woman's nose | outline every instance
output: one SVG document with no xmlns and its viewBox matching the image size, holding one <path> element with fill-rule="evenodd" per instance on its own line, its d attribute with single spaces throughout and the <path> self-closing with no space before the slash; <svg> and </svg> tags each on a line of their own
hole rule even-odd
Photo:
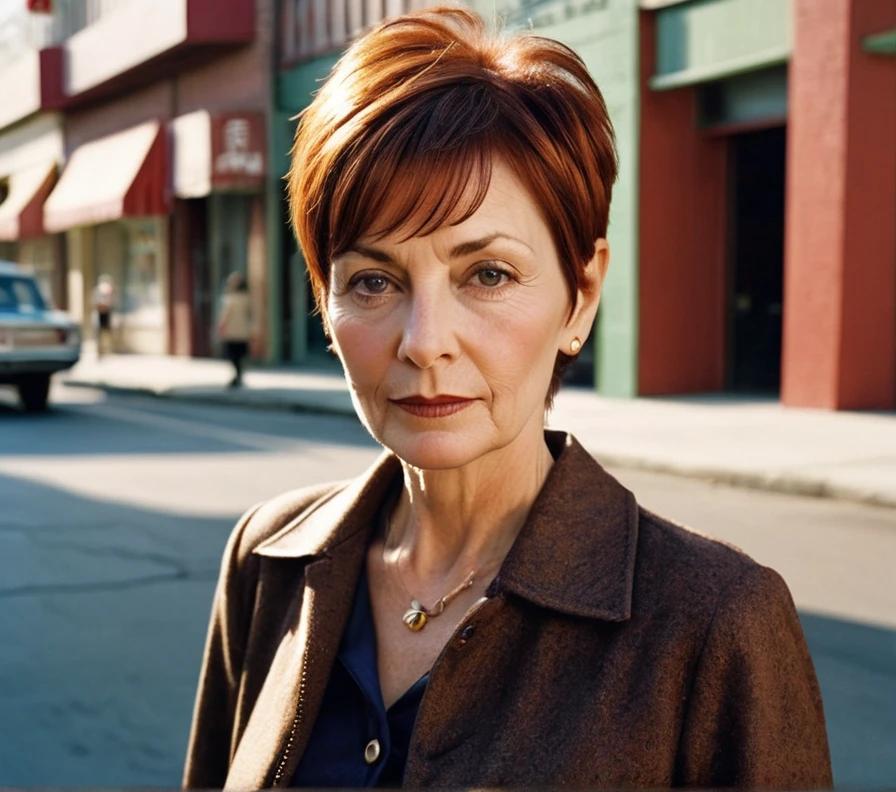
<svg viewBox="0 0 896 792">
<path fill-rule="evenodd" d="M 419 294 L 411 297 L 398 351 L 399 359 L 422 369 L 427 369 L 443 358 L 449 360 L 456 358 L 458 351 L 457 338 L 453 324 L 450 297 L 443 294 Z"/>
</svg>

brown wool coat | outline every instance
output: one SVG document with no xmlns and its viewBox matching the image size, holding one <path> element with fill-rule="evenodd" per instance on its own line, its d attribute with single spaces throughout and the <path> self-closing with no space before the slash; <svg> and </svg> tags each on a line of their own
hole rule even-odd
<svg viewBox="0 0 896 792">
<path fill-rule="evenodd" d="M 831 773 L 819 688 L 788 589 L 778 575 L 734 549 L 695 534 L 639 507 L 633 495 L 600 467 L 574 439 L 561 433 L 546 433 L 556 461 L 486 600 L 460 625 L 434 665 L 413 732 L 404 786 L 740 786 L 804 789 L 830 787 Z M 185 787 L 257 788 L 288 785 L 307 742 L 350 609 L 377 510 L 400 465 L 386 454 L 367 474 L 349 484 L 297 491 L 257 507 L 239 521 L 226 547 L 202 668 L 184 776 Z"/>
</svg>

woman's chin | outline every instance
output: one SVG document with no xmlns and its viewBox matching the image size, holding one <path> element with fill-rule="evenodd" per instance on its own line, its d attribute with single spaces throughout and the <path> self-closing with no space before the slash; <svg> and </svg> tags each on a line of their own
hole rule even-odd
<svg viewBox="0 0 896 792">
<path fill-rule="evenodd" d="M 490 450 L 486 432 L 473 433 L 469 431 L 434 428 L 430 429 L 422 428 L 417 430 L 393 429 L 386 430 L 377 440 L 405 463 L 419 469 L 428 470 L 443 470 L 460 468 L 478 459 Z"/>
</svg>

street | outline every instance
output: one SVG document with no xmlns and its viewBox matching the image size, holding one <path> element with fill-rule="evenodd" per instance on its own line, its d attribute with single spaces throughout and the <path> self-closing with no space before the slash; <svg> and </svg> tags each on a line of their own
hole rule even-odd
<svg viewBox="0 0 896 792">
<path fill-rule="evenodd" d="M 205 406 L 56 386 L 53 409 L 47 415 L 27 416 L 13 407 L 13 394 L 0 390 L 0 685 L 3 716 L 0 726 L 0 786 L 177 787 L 210 603 L 220 555 L 230 528 L 244 508 L 286 489 L 358 474 L 379 451 L 356 421 L 341 417 Z M 740 547 L 784 576 L 795 596 L 822 686 L 838 786 L 886 786 L 896 779 L 896 591 L 891 578 L 896 549 L 896 510 L 728 487 L 694 480 L 613 468 L 613 472 L 647 508 Z"/>
</svg>

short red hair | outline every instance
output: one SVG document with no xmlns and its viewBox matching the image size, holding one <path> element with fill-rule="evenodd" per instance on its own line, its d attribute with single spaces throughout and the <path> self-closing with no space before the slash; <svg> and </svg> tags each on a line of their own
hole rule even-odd
<svg viewBox="0 0 896 792">
<path fill-rule="evenodd" d="M 583 269 L 594 255 L 596 239 L 606 236 L 612 187 L 618 172 L 613 130 L 602 95 L 580 58 L 562 43 L 530 34 L 503 36 L 488 32 L 481 18 L 468 9 L 444 7 L 404 15 L 385 22 L 361 37 L 347 50 L 300 119 L 294 143 L 288 182 L 291 218 L 307 267 L 318 307 L 326 318 L 330 260 L 350 248 L 361 236 L 405 232 L 407 237 L 430 233 L 446 222 L 460 223 L 477 210 L 488 189 L 492 160 L 497 157 L 507 163 L 529 190 L 552 234 L 572 301 L 582 284 Z"/>
</svg>

